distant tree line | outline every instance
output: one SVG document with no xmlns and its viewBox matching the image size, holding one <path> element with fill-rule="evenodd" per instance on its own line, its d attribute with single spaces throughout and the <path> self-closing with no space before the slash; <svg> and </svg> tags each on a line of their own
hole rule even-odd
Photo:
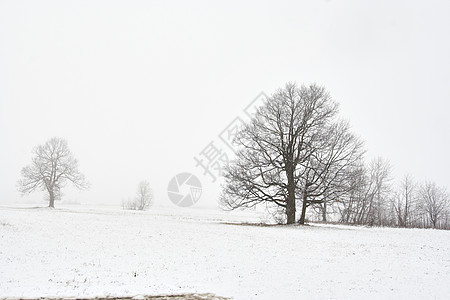
<svg viewBox="0 0 450 300">
<path fill-rule="evenodd" d="M 376 226 L 393 226 L 397 227 L 450 229 L 450 206 L 449 195 L 445 188 L 437 186 L 434 182 L 417 183 L 407 174 L 396 186 L 390 176 L 391 171 L 388 161 L 378 158 L 366 165 L 362 163 L 359 167 L 351 170 L 346 191 L 335 201 L 330 200 L 329 211 L 325 210 L 324 204 L 315 205 L 311 211 L 313 219 L 327 221 L 327 215 L 337 217 L 340 223 Z"/>
</svg>

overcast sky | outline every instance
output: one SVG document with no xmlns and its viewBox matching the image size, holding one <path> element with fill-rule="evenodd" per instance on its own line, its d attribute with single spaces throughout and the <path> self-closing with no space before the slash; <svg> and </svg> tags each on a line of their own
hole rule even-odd
<svg viewBox="0 0 450 300">
<path fill-rule="evenodd" d="M 314 82 L 324 86 L 341 106 L 341 115 L 349 120 L 355 133 L 365 140 L 368 159 L 379 156 L 390 160 L 396 180 L 409 173 L 418 181 L 430 180 L 449 189 L 450 150 L 450 1 L 342 1 L 197 1 L 188 3 L 181 1 L 0 1 L 0 203 L 44 199 L 41 192 L 22 198 L 15 188 L 21 168 L 30 163 L 32 148 L 54 136 L 66 138 L 92 188 L 85 192 L 67 191 L 66 198 L 87 203 L 99 202 L 117 204 L 124 198 L 133 196 L 139 181 L 146 179 L 152 184 L 158 204 L 170 204 L 166 191 L 168 182 L 177 172 L 195 173 L 205 187 L 198 206 L 214 206 L 221 187 L 202 172 L 193 159 L 212 141 L 219 146 L 218 134 L 235 118 L 243 115 L 243 109 L 262 91 L 269 94 L 289 81 L 307 84 Z"/>
</svg>

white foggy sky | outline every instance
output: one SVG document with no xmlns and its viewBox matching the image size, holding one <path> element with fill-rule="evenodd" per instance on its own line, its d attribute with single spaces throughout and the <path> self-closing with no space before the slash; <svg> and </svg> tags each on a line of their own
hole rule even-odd
<svg viewBox="0 0 450 300">
<path fill-rule="evenodd" d="M 176 174 L 184 171 L 195 173 L 206 187 L 198 206 L 214 205 L 220 189 L 218 184 L 211 184 L 192 160 L 261 91 L 269 94 L 289 81 L 308 84 L 314 82 L 324 86 L 341 105 L 341 115 L 349 120 L 355 133 L 365 139 L 368 158 L 381 156 L 390 160 L 396 179 L 408 173 L 419 181 L 431 180 L 449 189 L 450 107 L 450 2 L 446 1 L 228 1 L 224 2 L 198 1 L 188 3 L 175 1 L 0 1 L 0 203 L 42 199 L 42 192 L 21 199 L 15 187 L 21 168 L 30 163 L 32 148 L 54 136 L 65 137 L 92 187 L 88 192 L 66 192 L 66 198 L 86 202 L 119 203 L 124 198 L 134 195 L 138 182 L 145 179 L 151 182 L 158 203 L 169 204 L 166 192 L 167 183 Z"/>
</svg>

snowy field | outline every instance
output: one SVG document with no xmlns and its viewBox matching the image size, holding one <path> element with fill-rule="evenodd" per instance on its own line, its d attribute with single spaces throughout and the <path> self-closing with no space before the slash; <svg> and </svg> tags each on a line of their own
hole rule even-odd
<svg viewBox="0 0 450 300">
<path fill-rule="evenodd" d="M 434 230 L 367 228 L 325 225 L 297 226 L 250 226 L 225 224 L 225 222 L 259 221 L 247 213 L 229 214 L 219 212 L 188 210 L 169 211 L 160 209 L 143 212 L 132 212 L 119 209 L 91 208 L 73 206 L 58 209 L 0 207 L 0 297 L 40 297 L 44 296 L 75 297 L 151 295 L 189 293 L 210 293 L 235 299 L 450 299 L 450 232 Z"/>
</svg>

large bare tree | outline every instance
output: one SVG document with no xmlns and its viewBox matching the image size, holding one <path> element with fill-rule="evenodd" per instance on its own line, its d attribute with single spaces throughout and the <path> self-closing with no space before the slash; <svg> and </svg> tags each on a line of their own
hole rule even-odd
<svg viewBox="0 0 450 300">
<path fill-rule="evenodd" d="M 298 87 L 295 83 L 289 83 L 268 98 L 266 104 L 259 108 L 251 122 L 245 125 L 237 135 L 235 141 L 240 147 L 235 160 L 225 169 L 224 176 L 226 181 L 220 202 L 227 208 L 252 207 L 260 203 L 271 204 L 284 208 L 287 224 L 296 222 L 296 205 L 298 201 L 302 204 L 301 224 L 305 220 L 304 213 L 307 206 L 312 203 L 322 203 L 335 197 L 339 191 L 338 181 L 343 179 L 344 170 L 352 165 L 360 155 L 361 142 L 349 132 L 349 126 L 344 122 L 337 120 L 338 106 L 331 98 L 324 88 L 316 85 Z"/>
<path fill-rule="evenodd" d="M 37 190 L 42 190 L 47 192 L 49 197 L 49 207 L 54 207 L 54 201 L 61 194 L 61 190 L 68 182 L 80 189 L 84 189 L 89 186 L 85 179 L 84 175 L 79 172 L 78 167 L 78 163 L 71 152 L 68 147 L 67 141 L 61 138 L 54 137 L 42 145 L 37 146 L 33 151 L 32 163 L 22 169 L 21 173 L 22 177 L 18 183 L 18 189 L 23 194 L 27 194 Z"/>
</svg>

